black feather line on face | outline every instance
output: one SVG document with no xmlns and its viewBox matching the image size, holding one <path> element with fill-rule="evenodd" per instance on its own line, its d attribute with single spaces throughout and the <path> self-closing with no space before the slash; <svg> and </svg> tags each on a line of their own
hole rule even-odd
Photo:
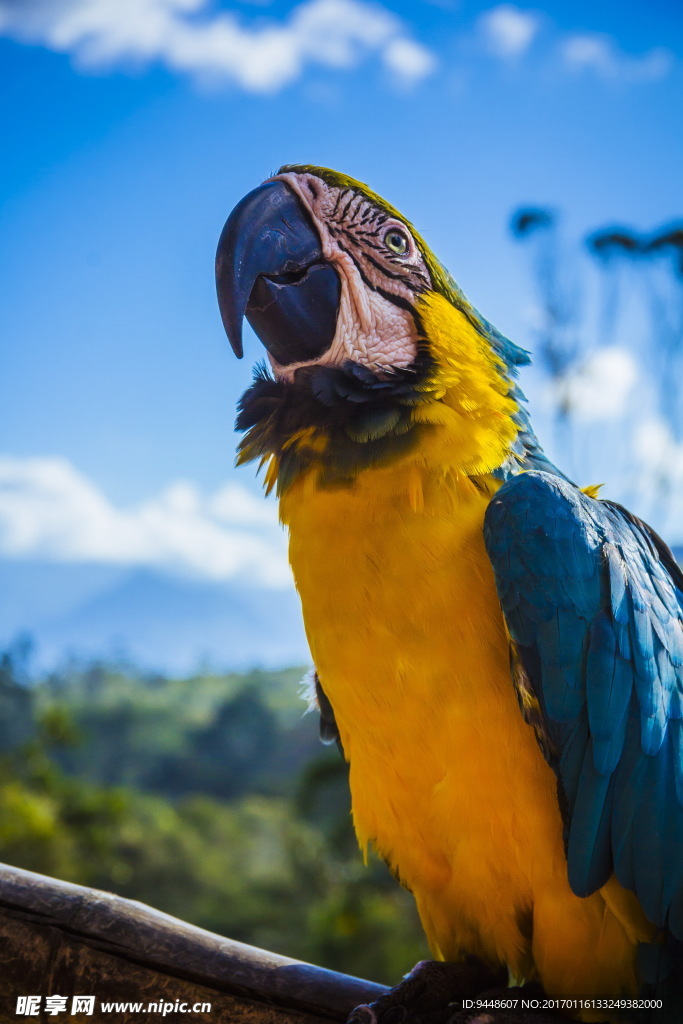
<svg viewBox="0 0 683 1024">
<path fill-rule="evenodd" d="M 354 252 L 338 240 L 338 247 L 351 258 L 364 284 L 387 300 L 409 312 L 417 322 L 418 316 L 414 307 L 409 301 L 399 295 L 384 289 L 370 279 L 365 272 L 360 261 Z M 419 287 L 406 280 L 401 276 L 401 281 L 417 293 L 427 290 L 426 284 L 422 283 Z M 365 254 L 367 259 L 371 262 L 384 274 L 388 277 L 396 278 L 399 276 L 391 274 Z"/>
<path fill-rule="evenodd" d="M 423 385 L 433 373 L 433 360 L 422 343 L 412 366 L 380 376 L 364 366 L 348 361 L 341 366 L 311 366 L 298 368 L 291 381 L 275 381 L 263 363 L 256 369 L 253 383 L 239 402 L 236 430 L 247 432 L 239 447 L 240 461 L 249 461 L 275 455 L 279 464 L 277 491 L 281 494 L 300 473 L 317 464 L 320 468 L 321 486 L 350 485 L 361 470 L 384 463 L 407 452 L 419 441 L 419 432 L 426 428 L 413 422 L 411 409 L 429 399 Z M 294 436 L 310 427 L 327 440 L 323 454 L 304 439 L 291 443 Z"/>
</svg>

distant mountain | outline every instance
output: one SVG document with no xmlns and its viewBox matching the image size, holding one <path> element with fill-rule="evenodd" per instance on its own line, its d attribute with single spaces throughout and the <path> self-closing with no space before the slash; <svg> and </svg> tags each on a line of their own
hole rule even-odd
<svg viewBox="0 0 683 1024">
<path fill-rule="evenodd" d="M 310 659 L 304 635 L 298 599 L 294 590 L 272 590 L 231 583 L 215 583 L 148 570 L 81 565 L 0 560 L 0 645 L 4 645 L 21 632 L 30 634 L 36 643 L 35 660 L 38 667 L 50 667 L 70 654 L 82 657 L 129 657 L 142 666 L 169 672 L 191 672 L 203 661 L 217 668 L 240 669 L 258 665 L 268 667 L 307 663 Z"/>
<path fill-rule="evenodd" d="M 311 662 L 302 626 L 299 602 L 294 589 L 274 590 L 233 583 L 218 583 L 147 570 L 86 564 L 0 560 L 0 649 L 21 633 L 29 634 L 36 643 L 34 662 L 36 668 L 50 668 L 70 655 L 87 658 L 128 657 L 141 666 L 171 673 L 190 673 L 203 662 L 219 669 L 242 669 L 258 666 L 274 668 Z M 683 547 L 673 549 L 679 564 L 683 563 Z"/>
</svg>

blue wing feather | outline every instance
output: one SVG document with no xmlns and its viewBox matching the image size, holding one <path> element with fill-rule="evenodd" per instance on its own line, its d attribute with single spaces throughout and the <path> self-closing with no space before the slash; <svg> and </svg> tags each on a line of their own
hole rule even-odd
<svg viewBox="0 0 683 1024">
<path fill-rule="evenodd" d="M 587 895 L 603 885 L 614 871 L 620 882 L 636 893 L 648 917 L 683 941 L 683 578 L 669 550 L 649 528 L 619 506 L 588 497 L 561 476 L 531 470 L 506 481 L 491 501 L 485 521 L 485 539 L 509 631 L 537 696 L 556 756 L 553 763 L 565 803 L 569 884 L 578 895 Z"/>
</svg>

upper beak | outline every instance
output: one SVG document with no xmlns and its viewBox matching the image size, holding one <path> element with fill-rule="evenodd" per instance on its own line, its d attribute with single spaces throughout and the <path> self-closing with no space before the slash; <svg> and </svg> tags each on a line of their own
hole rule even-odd
<svg viewBox="0 0 683 1024">
<path fill-rule="evenodd" d="M 337 271 L 324 259 L 318 233 L 307 210 L 293 191 L 283 181 L 271 181 L 260 186 L 245 196 L 230 214 L 219 240 L 216 258 L 216 277 L 218 301 L 224 327 L 236 356 L 243 357 L 242 323 L 244 315 L 271 355 L 282 365 L 314 359 L 325 352 L 334 339 L 341 287 Z"/>
</svg>

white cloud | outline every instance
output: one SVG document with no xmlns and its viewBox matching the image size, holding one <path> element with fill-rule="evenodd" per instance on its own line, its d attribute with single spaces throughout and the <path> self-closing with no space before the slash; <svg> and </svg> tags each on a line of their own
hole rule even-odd
<svg viewBox="0 0 683 1024">
<path fill-rule="evenodd" d="M 506 58 L 516 58 L 522 56 L 530 47 L 541 26 L 541 17 L 536 13 L 521 9 L 511 4 L 503 3 L 482 14 L 479 20 L 479 28 L 484 37 L 489 49 L 497 55 Z"/>
<path fill-rule="evenodd" d="M 408 84 L 418 81 L 434 71 L 437 63 L 435 56 L 423 46 L 407 38 L 396 38 L 388 44 L 384 51 L 383 58 L 386 66 L 404 82 Z"/>
<path fill-rule="evenodd" d="M 128 62 L 143 64 L 158 62 L 173 70 L 206 80 L 229 80 L 248 91 L 266 93 L 276 91 L 300 77 L 307 66 L 316 64 L 341 69 L 351 68 L 370 55 L 376 55 L 404 80 L 411 83 L 429 74 L 435 66 L 435 57 L 424 47 L 410 39 L 401 20 L 383 6 L 366 0 L 305 0 L 293 8 L 284 22 L 259 18 L 256 24 L 244 26 L 233 12 L 210 13 L 208 0 L 9 0 L 0 0 L 0 34 L 73 55 L 83 65 L 94 67 L 110 66 Z"/>
<path fill-rule="evenodd" d="M 562 379 L 556 386 L 559 403 L 578 419 L 584 422 L 611 421 L 617 420 L 627 411 L 629 398 L 638 378 L 638 366 L 629 352 L 617 346 L 608 346 L 600 349 L 593 353 L 577 368 Z"/>
<path fill-rule="evenodd" d="M 643 467 L 648 467 L 661 478 L 664 472 L 667 485 L 672 488 L 683 485 L 683 442 L 676 441 L 668 424 L 658 416 L 650 416 L 637 425 L 634 434 L 634 454 Z"/>
<path fill-rule="evenodd" d="M 652 523 L 669 542 L 683 544 L 683 441 L 675 437 L 668 423 L 655 413 L 645 417 L 634 425 L 632 446 L 636 476 L 635 492 L 641 501 L 645 495 L 650 496 Z"/>
<path fill-rule="evenodd" d="M 190 481 L 176 481 L 160 494 L 132 508 L 117 508 L 64 458 L 0 458 L 0 555 L 7 557 L 148 566 L 190 573 L 219 581 L 240 577 L 268 587 L 285 587 L 291 584 L 284 533 L 278 525 L 275 507 L 236 484 L 228 484 L 212 495 L 204 496 Z"/>
<path fill-rule="evenodd" d="M 660 79 L 667 74 L 673 64 L 673 55 L 667 50 L 660 47 L 652 49 L 643 54 L 636 56 L 625 53 L 610 36 L 596 33 L 578 33 L 567 36 L 561 44 L 561 55 L 566 67 L 575 71 L 591 71 L 604 79 L 632 81 L 652 81 Z"/>
</svg>

